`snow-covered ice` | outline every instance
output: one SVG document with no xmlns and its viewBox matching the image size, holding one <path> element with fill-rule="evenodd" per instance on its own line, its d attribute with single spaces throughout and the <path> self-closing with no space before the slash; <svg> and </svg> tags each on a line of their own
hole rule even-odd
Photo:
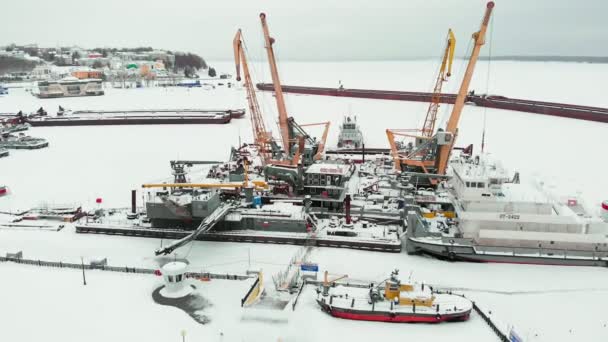
<svg viewBox="0 0 608 342">
<path fill-rule="evenodd" d="M 288 324 L 241 319 L 240 294 L 214 306 L 218 309 L 211 324 L 202 326 L 177 309 L 154 304 L 150 294 L 161 281 L 158 277 L 94 271 L 87 272 L 88 286 L 82 286 L 80 271 L 0 263 L 3 281 L 0 287 L 0 340 L 13 341 L 55 340 L 76 341 L 140 340 L 155 341 L 179 340 L 181 329 L 187 330 L 187 340 L 223 341 L 244 341 L 318 341 L 339 338 L 363 342 L 379 338 L 395 339 L 492 341 L 495 337 L 479 316 L 473 314 L 469 322 L 441 325 L 399 325 L 341 320 L 327 316 L 317 308 L 313 287 L 306 287 L 294 312 L 286 313 Z M 12 151 L 10 157 L 0 159 L 0 183 L 10 186 L 12 195 L 0 199 L 0 210 L 13 210 L 44 204 L 81 204 L 94 209 L 96 198 L 102 197 L 104 207 L 127 207 L 131 189 L 140 189 L 140 184 L 168 177 L 170 159 L 220 160 L 228 157 L 229 147 L 252 136 L 248 117 L 224 125 L 121 126 L 34 128 L 28 134 L 49 139 L 50 148 L 34 151 Z M 601 268 L 451 263 L 424 257 L 329 248 L 315 249 L 309 259 L 334 274 L 348 274 L 353 280 L 378 281 L 395 267 L 405 275 L 413 271 L 415 279 L 463 292 L 506 324 L 513 324 L 524 337 L 529 336 L 531 341 L 605 341 L 608 335 L 603 305 L 608 298 L 608 273 Z M 608 180 L 601 139 L 606 133 L 606 124 L 466 106 L 463 113 L 457 144 L 480 143 L 485 111 L 487 115 L 486 148 L 509 169 L 520 171 L 522 178 L 540 177 L 557 192 L 570 193 L 580 191 L 588 204 L 597 205 L 608 197 Z M 608 64 L 493 62 L 489 93 L 512 97 L 608 107 L 608 99 L 600 82 L 608 77 Z M 59 232 L 0 228 L 0 254 L 22 250 L 25 258 L 78 262 L 81 258 L 106 257 L 112 266 L 157 267 L 152 251 L 160 246 L 161 240 L 75 234 L 71 224 Z M 38 100 L 20 88 L 0 99 L 0 111 L 34 111 L 41 106 L 54 111 L 58 105 L 71 109 L 186 108 L 245 107 L 245 91 L 220 87 L 215 90 L 193 89 L 110 89 L 101 97 Z M 338 133 L 336 128 L 345 113 L 356 114 L 370 147 L 386 147 L 385 128 L 414 128 L 423 122 L 427 104 L 421 103 L 288 95 L 287 102 L 289 113 L 302 123 L 333 120 L 328 145 L 335 145 Z M 339 79 L 347 87 L 429 91 L 436 64 L 432 61 L 411 61 L 407 62 L 281 63 L 281 74 L 284 84 L 337 86 Z M 188 256 L 192 266 L 204 271 L 242 273 L 251 268 L 263 268 L 268 284 L 271 275 L 283 269 L 298 247 L 254 244 L 198 242 L 177 251 Z M 268 93 L 259 93 L 267 121 L 276 133 L 274 99 Z M 471 87 L 478 93 L 485 93 L 485 63 L 481 62 Z M 454 93 L 462 67 L 457 69 L 446 90 Z M 227 62 L 214 64 L 219 71 L 231 71 L 234 66 Z M 261 75 L 262 65 L 252 62 L 256 77 Z M 32 321 L 36 329 L 27 328 Z"/>
</svg>

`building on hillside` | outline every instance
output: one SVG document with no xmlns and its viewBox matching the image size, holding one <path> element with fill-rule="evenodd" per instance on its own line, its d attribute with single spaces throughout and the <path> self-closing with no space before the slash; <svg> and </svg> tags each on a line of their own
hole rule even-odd
<svg viewBox="0 0 608 342">
<path fill-rule="evenodd" d="M 97 70 L 90 68 L 76 68 L 72 70 L 71 75 L 76 78 L 81 80 L 86 79 L 102 79 L 103 73 L 101 70 Z"/>
<path fill-rule="evenodd" d="M 78 96 L 93 96 L 104 95 L 104 92 L 102 88 L 102 81 L 98 79 L 85 79 L 81 80 L 74 77 L 68 77 L 58 81 L 42 81 L 38 82 L 38 88 L 39 92 L 36 95 L 41 98 L 69 97 Z"/>
<path fill-rule="evenodd" d="M 53 78 L 53 66 L 45 63 L 46 64 L 41 64 L 36 66 L 31 72 L 31 77 L 37 80 L 49 80 Z"/>
</svg>

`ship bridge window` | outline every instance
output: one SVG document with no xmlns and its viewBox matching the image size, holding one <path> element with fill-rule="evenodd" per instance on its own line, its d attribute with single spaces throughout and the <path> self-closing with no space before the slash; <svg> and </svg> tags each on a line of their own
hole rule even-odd
<svg viewBox="0 0 608 342">
<path fill-rule="evenodd" d="M 485 183 L 483 182 L 478 182 L 477 185 L 478 188 L 485 188 Z"/>
<path fill-rule="evenodd" d="M 471 187 L 471 183 L 467 181 L 466 183 L 466 187 Z"/>
</svg>

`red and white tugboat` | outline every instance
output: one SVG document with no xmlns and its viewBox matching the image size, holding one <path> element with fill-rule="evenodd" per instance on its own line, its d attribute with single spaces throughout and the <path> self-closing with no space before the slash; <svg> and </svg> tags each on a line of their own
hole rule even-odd
<svg viewBox="0 0 608 342">
<path fill-rule="evenodd" d="M 418 322 L 434 323 L 448 321 L 465 321 L 469 318 L 473 305 L 471 301 L 459 295 L 439 293 L 433 291 L 427 284 L 403 283 L 398 279 L 398 270 L 394 270 L 388 279 L 377 285 L 366 288 L 349 287 L 338 285 L 327 280 L 327 272 L 323 285 L 319 288 L 317 302 L 324 311 L 335 317 L 358 320 L 407 323 Z M 380 286 L 384 283 L 384 287 Z"/>
</svg>

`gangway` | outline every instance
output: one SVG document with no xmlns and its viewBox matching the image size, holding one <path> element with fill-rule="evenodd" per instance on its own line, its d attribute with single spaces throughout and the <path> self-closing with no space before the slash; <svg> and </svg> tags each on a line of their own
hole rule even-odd
<svg viewBox="0 0 608 342">
<path fill-rule="evenodd" d="M 155 255 L 166 255 L 172 253 L 176 249 L 183 246 L 188 243 L 194 240 L 202 233 L 208 232 L 212 228 L 214 227 L 216 223 L 223 219 L 231 210 L 237 208 L 238 204 L 234 202 L 224 202 L 202 221 L 198 228 L 190 234 L 181 239 L 180 239 L 165 247 L 159 249 L 155 251 Z"/>
</svg>

